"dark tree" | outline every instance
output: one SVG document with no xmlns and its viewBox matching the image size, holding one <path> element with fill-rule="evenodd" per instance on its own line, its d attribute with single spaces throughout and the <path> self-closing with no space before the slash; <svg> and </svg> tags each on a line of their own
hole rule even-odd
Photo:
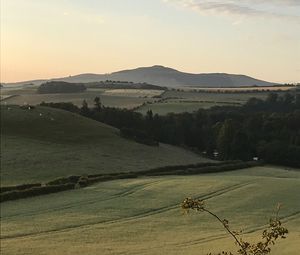
<svg viewBox="0 0 300 255">
<path fill-rule="evenodd" d="M 99 112 L 101 111 L 102 107 L 102 105 L 100 97 L 95 97 L 94 102 L 95 110 Z"/>
</svg>

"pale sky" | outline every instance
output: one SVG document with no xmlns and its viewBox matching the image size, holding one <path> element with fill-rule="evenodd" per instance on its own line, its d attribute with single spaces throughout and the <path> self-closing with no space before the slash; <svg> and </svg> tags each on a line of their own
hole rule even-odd
<svg viewBox="0 0 300 255">
<path fill-rule="evenodd" d="M 221 72 L 243 74 L 274 82 L 300 82 L 300 0 L 0 0 L 1 4 L 1 82 L 10 82 L 44 78 L 61 77 L 83 73 L 106 73 L 143 66 L 162 65 L 188 72 L 198 73 Z"/>
</svg>

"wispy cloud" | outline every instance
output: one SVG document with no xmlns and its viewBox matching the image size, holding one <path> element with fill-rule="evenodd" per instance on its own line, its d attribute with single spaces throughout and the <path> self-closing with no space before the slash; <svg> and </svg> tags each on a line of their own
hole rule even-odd
<svg viewBox="0 0 300 255">
<path fill-rule="evenodd" d="M 163 0 L 164 2 L 173 4 L 196 11 L 204 15 L 220 15 L 236 17 L 243 18 L 251 17 L 268 18 L 280 18 L 293 20 L 300 23 L 300 0 Z M 294 13 L 296 9 L 299 9 L 299 15 Z"/>
</svg>

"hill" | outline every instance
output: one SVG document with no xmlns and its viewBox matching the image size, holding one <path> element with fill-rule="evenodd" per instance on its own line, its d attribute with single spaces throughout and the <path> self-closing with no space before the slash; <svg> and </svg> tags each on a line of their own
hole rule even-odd
<svg viewBox="0 0 300 255">
<path fill-rule="evenodd" d="M 104 254 L 145 254 L 150 255 L 165 254 L 180 255 L 185 254 L 196 255 L 211 252 L 217 253 L 224 249 L 235 250 L 234 242 L 228 235 L 219 223 L 203 212 L 192 212 L 185 216 L 180 209 L 180 202 L 186 197 L 198 197 L 206 200 L 206 206 L 222 218 L 228 219 L 230 226 L 233 230 L 243 230 L 242 237 L 246 240 L 258 241 L 262 231 L 268 223 L 268 218 L 273 214 L 275 205 L 279 202 L 284 203 L 280 214 L 283 224 L 290 230 L 287 240 L 278 240 L 277 244 L 272 248 L 272 255 L 282 255 L 299 254 L 300 214 L 300 172 L 268 166 L 270 167 L 257 167 L 233 172 L 192 176 L 174 176 L 128 179 L 96 184 L 86 188 L 22 200 L 6 202 L 1 205 L 1 251 L 6 255 L 37 254 L 75 254 Z"/>
<path fill-rule="evenodd" d="M 77 83 L 84 83 L 104 81 L 108 80 L 123 81 L 127 81 L 137 83 L 141 83 L 145 82 L 151 84 L 165 87 L 182 87 L 186 86 L 195 87 L 237 87 L 260 86 L 270 86 L 277 85 L 276 83 L 268 82 L 250 77 L 245 75 L 240 75 L 221 73 L 203 73 L 197 74 L 181 72 L 177 70 L 162 66 L 157 65 L 150 67 L 144 67 L 116 72 L 109 74 L 93 74 L 89 73 L 55 79 L 51 79 L 53 80 Z M 12 85 L 20 85 L 28 83 L 29 81 L 12 84 L 8 84 L 5 86 Z M 39 84 L 46 81 L 30 81 L 30 83 Z"/>
<path fill-rule="evenodd" d="M 119 136 L 119 130 L 95 121 L 65 111 L 39 106 L 31 108 L 14 106 L 5 106 L 1 105 L 1 185 L 13 185 L 27 183 L 41 182 L 71 175 L 95 174 L 144 170 L 161 166 L 194 163 L 204 160 L 195 154 L 179 148 L 162 144 L 158 147 L 145 146 Z"/>
<path fill-rule="evenodd" d="M 144 67 L 131 70 L 127 70 L 114 73 L 110 74 L 116 79 L 121 78 L 132 81 L 137 81 L 142 80 L 146 82 L 158 85 L 163 85 L 173 87 L 187 86 L 198 87 L 234 87 L 251 86 L 255 85 L 260 86 L 270 86 L 275 84 L 259 80 L 243 75 L 237 75 L 221 73 L 195 74 L 181 72 L 174 69 L 161 66 L 153 66 L 151 67 Z"/>
</svg>

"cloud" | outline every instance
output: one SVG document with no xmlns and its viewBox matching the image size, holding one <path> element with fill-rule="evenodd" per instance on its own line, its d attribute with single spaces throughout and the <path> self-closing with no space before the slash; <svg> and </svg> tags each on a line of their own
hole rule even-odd
<svg viewBox="0 0 300 255">
<path fill-rule="evenodd" d="M 263 4 L 273 4 L 277 5 L 280 4 L 278 5 L 293 6 L 300 6 L 300 1 L 298 0 L 252 0 L 252 2 L 255 2 Z"/>
<path fill-rule="evenodd" d="M 255 17 L 258 18 L 280 18 L 293 20 L 300 23 L 300 16 L 294 14 L 296 8 L 299 9 L 300 14 L 300 0 L 163 0 L 164 2 L 173 4 L 196 11 L 204 15 L 220 15 L 243 18 Z"/>
</svg>

